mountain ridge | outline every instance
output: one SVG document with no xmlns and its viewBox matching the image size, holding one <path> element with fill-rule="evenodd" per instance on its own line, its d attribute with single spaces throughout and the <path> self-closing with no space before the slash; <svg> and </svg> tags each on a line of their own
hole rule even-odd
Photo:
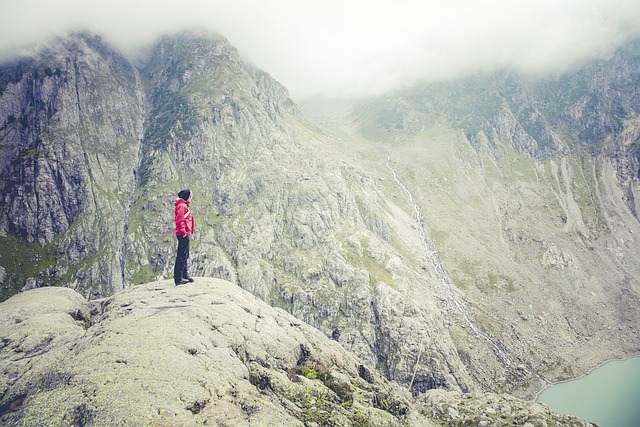
<svg viewBox="0 0 640 427">
<path fill-rule="evenodd" d="M 192 274 L 225 279 L 317 328 L 393 381 L 403 384 L 416 396 L 435 388 L 466 392 L 487 391 L 530 397 L 549 382 L 574 377 L 606 359 L 640 352 L 637 330 L 640 268 L 633 256 L 640 247 L 637 214 L 637 91 L 630 93 L 604 123 L 585 118 L 585 128 L 604 129 L 606 136 L 596 151 L 575 139 L 581 129 L 562 129 L 542 114 L 543 90 L 519 81 L 482 79 L 419 88 L 347 106 L 344 112 L 324 109 L 313 122 L 308 108 L 295 105 L 282 85 L 241 59 L 236 50 L 220 35 L 184 33 L 159 40 L 145 65 L 135 67 L 95 37 L 77 34 L 45 56 L 0 71 L 7 86 L 0 97 L 2 228 L 0 257 L 3 299 L 18 291 L 52 285 L 70 286 L 90 299 L 103 298 L 125 288 L 169 276 L 174 253 L 171 202 L 179 188 L 192 188 L 197 223 L 192 250 Z M 626 68 L 607 61 L 631 81 L 638 76 L 638 63 L 630 56 Z M 572 104 L 556 108 L 573 112 L 591 96 L 588 90 Z M 600 88 L 617 88 L 613 81 L 600 81 L 609 74 L 599 73 Z"/>
</svg>

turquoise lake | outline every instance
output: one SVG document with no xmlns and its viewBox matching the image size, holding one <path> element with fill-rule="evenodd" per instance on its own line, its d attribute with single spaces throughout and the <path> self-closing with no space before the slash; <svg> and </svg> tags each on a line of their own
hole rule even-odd
<svg viewBox="0 0 640 427">
<path fill-rule="evenodd" d="M 622 361 L 611 361 L 593 371 L 584 377 L 571 381 L 553 385 L 546 389 L 538 395 L 537 400 L 547 404 L 552 411 L 564 414 L 575 415 L 587 421 L 595 423 L 602 427 L 640 427 L 640 356 Z"/>
</svg>

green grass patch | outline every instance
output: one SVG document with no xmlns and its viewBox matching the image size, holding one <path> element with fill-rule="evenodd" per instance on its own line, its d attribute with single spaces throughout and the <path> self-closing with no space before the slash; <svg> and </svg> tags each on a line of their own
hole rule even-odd
<svg viewBox="0 0 640 427">
<path fill-rule="evenodd" d="M 155 279 L 156 275 L 152 268 L 151 264 L 147 264 L 142 266 L 132 275 L 131 280 L 132 285 L 136 285 L 153 282 Z"/>
<path fill-rule="evenodd" d="M 3 301 L 15 294 L 20 290 L 26 280 L 31 277 L 40 278 L 46 278 L 45 271 L 56 263 L 56 251 L 51 244 L 43 246 L 37 243 L 28 243 L 15 236 L 7 235 L 9 236 L 0 236 L 0 264 L 4 267 L 6 275 L 5 282 L 6 285 L 0 294 L 0 301 Z"/>
<path fill-rule="evenodd" d="M 476 285 L 478 289 L 485 293 L 491 294 L 492 293 L 509 293 L 515 291 L 514 279 L 501 274 L 492 272 L 488 272 L 485 278 L 476 281 Z"/>
<path fill-rule="evenodd" d="M 351 407 L 353 400 L 353 390 L 350 384 L 338 381 L 335 377 L 333 377 L 329 369 L 320 363 L 312 359 L 310 359 L 301 364 L 296 367 L 296 372 L 300 375 L 312 380 L 317 380 L 321 381 L 323 385 L 333 391 L 338 398 L 338 403 L 344 407 Z"/>
</svg>

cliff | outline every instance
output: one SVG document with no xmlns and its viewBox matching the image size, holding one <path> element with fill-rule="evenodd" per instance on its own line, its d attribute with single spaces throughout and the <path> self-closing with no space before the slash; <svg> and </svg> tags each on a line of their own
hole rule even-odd
<svg viewBox="0 0 640 427">
<path fill-rule="evenodd" d="M 123 288 L 123 266 L 125 262 L 125 234 L 132 194 L 136 188 L 136 173 L 145 112 L 143 91 L 137 70 L 97 38 L 89 36 L 77 36 L 58 40 L 41 49 L 36 55 L 20 59 L 16 64 L 3 65 L 0 104 L 0 177 L 0 193 L 3 201 L 0 215 L 2 263 L 8 273 L 7 280 L 3 281 L 3 295 L 16 291 L 15 286 L 30 288 L 46 284 L 59 284 L 84 289 L 87 294 L 104 295 Z"/>
</svg>

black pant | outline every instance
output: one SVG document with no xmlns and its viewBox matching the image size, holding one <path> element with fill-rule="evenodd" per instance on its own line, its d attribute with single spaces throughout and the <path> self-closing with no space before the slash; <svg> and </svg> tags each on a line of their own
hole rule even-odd
<svg viewBox="0 0 640 427">
<path fill-rule="evenodd" d="M 184 278 L 188 278 L 189 276 L 187 269 L 188 268 L 187 261 L 189 257 L 190 239 L 189 234 L 184 236 L 177 236 L 178 242 L 177 252 L 174 270 L 174 281 L 177 285 Z"/>
</svg>

